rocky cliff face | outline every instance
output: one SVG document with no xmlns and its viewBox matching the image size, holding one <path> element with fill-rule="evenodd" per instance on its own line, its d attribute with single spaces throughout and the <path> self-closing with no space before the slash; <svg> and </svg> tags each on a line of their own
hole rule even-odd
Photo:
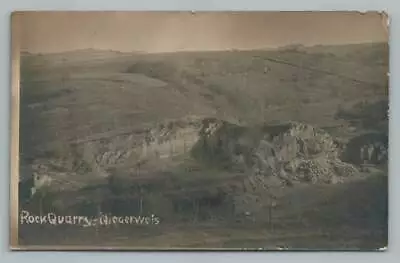
<svg viewBox="0 0 400 263">
<path fill-rule="evenodd" d="M 160 163 L 170 163 L 170 167 L 181 164 L 182 160 L 189 158 L 194 160 L 204 167 L 212 167 L 230 172 L 246 174 L 253 188 L 262 185 L 266 188 L 284 185 L 290 185 L 297 182 L 316 183 L 337 183 L 358 172 L 356 166 L 341 160 L 342 152 L 333 138 L 323 130 L 303 123 L 292 122 L 276 125 L 242 126 L 213 118 L 191 118 L 191 119 L 167 121 L 149 129 L 145 129 L 141 131 L 83 143 L 77 146 L 77 155 L 69 168 L 66 161 L 46 159 L 45 163 L 33 167 L 34 171 L 40 174 L 46 174 L 53 178 L 64 177 L 63 181 L 74 178 L 79 181 L 91 174 L 93 178 L 106 178 L 118 167 L 119 171 L 124 170 L 128 176 L 136 176 L 139 169 L 152 172 L 162 169 Z M 346 147 L 347 156 L 359 156 L 359 143 L 351 142 Z M 375 160 L 388 158 L 384 155 L 375 154 Z M 175 158 L 181 161 L 174 163 Z"/>
<path fill-rule="evenodd" d="M 203 119 L 193 118 L 187 118 L 188 119 L 172 120 L 166 121 L 150 128 L 127 132 L 104 138 L 96 138 L 71 144 L 63 148 L 63 156 L 54 156 L 35 159 L 33 163 L 29 165 L 23 165 L 22 178 L 29 178 L 33 172 L 41 174 L 47 174 L 53 177 L 59 177 L 66 174 L 75 175 L 81 174 L 85 176 L 101 178 L 108 177 L 110 174 L 109 170 L 113 168 L 119 167 L 120 169 L 133 170 L 139 166 L 146 163 L 150 166 L 157 166 L 157 162 L 166 161 L 174 157 L 189 154 L 192 148 L 198 141 L 204 128 Z"/>
<path fill-rule="evenodd" d="M 226 168 L 236 168 L 264 178 L 273 177 L 282 183 L 290 184 L 294 181 L 298 181 L 314 183 L 319 182 L 336 183 L 343 177 L 350 176 L 358 171 L 355 167 L 340 160 L 340 150 L 331 136 L 322 130 L 305 124 L 295 122 L 281 125 L 254 127 L 245 127 L 224 123 L 211 135 L 201 137 L 193 149 L 196 157 Z"/>
</svg>

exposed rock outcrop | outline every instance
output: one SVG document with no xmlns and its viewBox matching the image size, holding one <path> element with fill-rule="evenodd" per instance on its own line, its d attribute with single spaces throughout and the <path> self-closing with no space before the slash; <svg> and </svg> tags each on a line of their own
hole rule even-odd
<svg viewBox="0 0 400 263">
<path fill-rule="evenodd" d="M 113 171 L 131 176 L 139 175 L 139 169 L 147 170 L 149 174 L 165 171 L 160 162 L 170 163 L 170 168 L 174 165 L 182 165 L 182 160 L 190 156 L 203 167 L 207 169 L 211 167 L 245 175 L 249 178 L 249 185 L 254 189 L 260 187 L 265 190 L 269 188 L 301 182 L 312 183 L 339 183 L 344 178 L 357 173 L 357 168 L 351 164 L 343 162 L 340 158 L 340 149 L 333 138 L 323 130 L 306 124 L 294 122 L 274 125 L 251 126 L 242 126 L 213 118 L 190 118 L 183 120 L 167 121 L 140 133 L 117 136 L 106 140 L 101 140 L 85 143 L 80 146 L 81 154 L 76 160 L 75 169 L 56 170 L 66 165 L 53 163 L 43 164 L 33 169 L 41 175 L 48 175 L 54 179 L 52 182 L 60 182 L 62 177 L 75 178 L 82 181 L 89 182 L 87 178 L 107 178 Z M 86 163 L 86 170 L 80 171 L 81 162 Z M 183 157 L 175 164 L 173 159 L 178 156 Z M 86 175 L 91 174 L 96 176 L 77 176 L 81 173 Z M 139 166 L 145 164 L 145 167 Z"/>
<path fill-rule="evenodd" d="M 350 176 L 358 171 L 355 167 L 344 162 L 339 159 L 340 152 L 333 139 L 330 135 L 322 130 L 306 124 L 291 122 L 292 123 L 271 126 L 253 127 L 242 127 L 224 122 L 212 135 L 203 136 L 194 148 L 195 156 L 201 157 L 226 168 L 235 168 L 242 169 L 248 173 L 269 177 L 275 177 L 285 184 L 289 184 L 295 181 L 315 183 L 320 182 L 334 183 L 339 182 L 341 177 Z"/>
</svg>

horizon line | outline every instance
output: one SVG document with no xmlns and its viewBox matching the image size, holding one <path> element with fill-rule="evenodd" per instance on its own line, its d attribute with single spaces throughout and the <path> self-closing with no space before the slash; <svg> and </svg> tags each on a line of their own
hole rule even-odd
<svg viewBox="0 0 400 263">
<path fill-rule="evenodd" d="M 20 51 L 20 54 L 39 55 L 59 55 L 67 53 L 81 52 L 84 51 L 95 51 L 110 52 L 124 54 L 136 54 L 141 55 L 162 54 L 185 53 L 195 53 L 218 52 L 239 52 L 262 51 L 271 51 L 294 47 L 303 48 L 323 47 L 344 46 L 356 45 L 375 44 L 385 44 L 389 45 L 389 41 L 367 41 L 363 42 L 353 42 L 337 44 L 312 44 L 308 45 L 306 44 L 296 43 L 278 46 L 274 47 L 256 48 L 238 48 L 216 49 L 194 50 L 184 50 L 168 51 L 150 52 L 139 50 L 125 51 L 113 49 L 101 48 L 91 48 L 93 47 L 73 49 L 63 51 L 49 52 L 38 52 L 24 51 Z"/>
</svg>

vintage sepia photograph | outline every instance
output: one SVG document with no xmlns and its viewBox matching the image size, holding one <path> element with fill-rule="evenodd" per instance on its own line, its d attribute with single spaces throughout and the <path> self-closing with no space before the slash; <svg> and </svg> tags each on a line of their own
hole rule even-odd
<svg viewBox="0 0 400 263">
<path fill-rule="evenodd" d="M 10 247 L 14 250 L 166 250 L 339 250 L 374 251 L 385 250 L 388 244 L 388 167 L 389 19 L 384 12 L 275 12 L 269 11 L 247 12 L 63 11 L 21 11 L 11 14 L 12 55 L 11 120 Z"/>
</svg>

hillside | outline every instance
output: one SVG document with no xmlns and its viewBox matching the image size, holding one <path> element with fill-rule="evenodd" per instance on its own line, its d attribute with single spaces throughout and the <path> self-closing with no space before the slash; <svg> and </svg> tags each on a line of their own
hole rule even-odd
<svg viewBox="0 0 400 263">
<path fill-rule="evenodd" d="M 109 244 L 144 246 L 153 238 L 155 246 L 177 247 L 275 247 L 279 245 L 301 248 L 298 238 L 309 235 L 309 247 L 319 244 L 325 248 L 369 248 L 386 245 L 386 229 L 388 137 L 388 47 L 383 44 L 360 44 L 343 46 L 289 47 L 275 50 L 253 51 L 193 52 L 154 54 L 126 53 L 107 51 L 85 50 L 56 54 L 23 54 L 21 66 L 21 181 L 37 173 L 36 186 L 38 191 L 48 185 L 48 192 L 43 202 L 35 197 L 22 205 L 41 213 L 50 212 L 96 215 L 99 211 L 115 214 L 157 214 L 163 223 L 151 230 L 137 229 L 134 235 L 143 235 L 143 242 L 133 241 L 123 228 L 112 233 L 106 230 L 97 234 L 108 236 Z M 82 235 L 79 229 L 71 230 L 60 228 L 60 234 L 69 231 L 69 241 L 59 239 L 59 243 L 77 242 Z M 25 244 L 32 243 L 32 236 L 37 230 L 24 226 L 21 231 Z M 39 242 L 47 244 L 55 231 L 47 228 Z M 333 237 L 335 227 L 352 230 L 344 237 Z M 344 193 L 354 193 L 346 206 Z M 376 238 L 365 244 L 366 235 Z M 196 235 L 204 235 L 204 242 Z M 364 222 L 368 216 L 375 218 Z M 360 202 L 367 202 L 360 209 Z M 267 239 L 260 237 L 263 232 Z"/>
</svg>

